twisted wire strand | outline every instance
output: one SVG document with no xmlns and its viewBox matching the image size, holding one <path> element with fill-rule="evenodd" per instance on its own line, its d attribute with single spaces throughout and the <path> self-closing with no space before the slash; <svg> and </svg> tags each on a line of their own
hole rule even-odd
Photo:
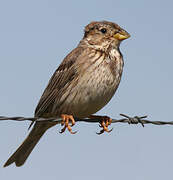
<svg viewBox="0 0 173 180">
<path fill-rule="evenodd" d="M 173 125 L 173 121 L 152 121 L 145 119 L 148 117 L 146 116 L 137 116 L 131 117 L 129 116 L 124 114 L 120 114 L 120 116 L 125 117 L 121 119 L 112 119 L 112 123 L 120 123 L 137 124 L 141 124 L 144 128 L 144 124 L 162 125 Z M 59 124 L 63 121 L 62 120 L 61 118 L 46 118 L 28 117 L 22 117 L 18 116 L 16 117 L 12 117 L 0 116 L 0 121 L 8 120 L 21 121 L 32 121 L 32 125 L 35 122 L 40 121 L 38 122 L 43 122 L 47 121 L 51 122 L 52 121 L 57 122 L 57 124 Z M 75 118 L 75 121 L 78 122 L 96 123 L 98 123 L 101 121 L 98 119 L 91 119 L 87 118 L 83 119 Z"/>
</svg>

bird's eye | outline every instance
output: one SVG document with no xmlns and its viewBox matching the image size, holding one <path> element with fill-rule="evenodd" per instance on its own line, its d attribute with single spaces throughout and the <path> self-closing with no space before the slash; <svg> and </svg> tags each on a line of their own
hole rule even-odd
<svg viewBox="0 0 173 180">
<path fill-rule="evenodd" d="M 100 31 L 104 34 L 108 31 L 104 28 L 103 27 Z"/>
</svg>

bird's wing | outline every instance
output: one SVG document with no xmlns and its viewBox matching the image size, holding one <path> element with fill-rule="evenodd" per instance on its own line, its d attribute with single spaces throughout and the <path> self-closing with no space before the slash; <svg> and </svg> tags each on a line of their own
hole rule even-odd
<svg viewBox="0 0 173 180">
<path fill-rule="evenodd" d="M 77 48 L 73 50 L 70 54 L 67 55 L 53 75 L 48 84 L 45 90 L 42 95 L 38 104 L 35 111 L 35 116 L 38 117 L 47 117 L 51 111 L 53 107 L 55 99 L 56 97 L 56 100 L 58 96 L 62 96 L 62 92 L 66 89 L 73 79 L 74 80 L 77 76 L 77 72 L 75 68 L 74 64 L 77 60 L 83 53 L 83 48 L 81 47 L 77 47 Z"/>
</svg>

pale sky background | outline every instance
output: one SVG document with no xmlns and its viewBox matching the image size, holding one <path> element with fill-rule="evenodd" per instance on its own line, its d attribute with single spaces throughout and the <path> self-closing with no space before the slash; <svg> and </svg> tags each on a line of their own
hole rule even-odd
<svg viewBox="0 0 173 180">
<path fill-rule="evenodd" d="M 125 65 L 122 80 L 119 88 L 116 94 L 108 105 L 97 114 L 110 116 L 113 118 L 120 118 L 119 114 L 124 113 L 132 116 L 137 115 L 149 115 L 148 120 L 156 120 L 169 121 L 173 120 L 172 114 L 173 104 L 173 74 L 172 70 L 173 64 L 173 1 L 169 0 L 135 0 L 131 1 L 119 0 L 107 0 L 103 1 L 99 0 L 87 1 L 78 0 L 74 1 L 40 0 L 0 0 L 0 7 L 0 115 L 11 116 L 21 116 L 32 117 L 37 103 L 51 76 L 64 57 L 76 46 L 83 36 L 83 29 L 89 22 L 97 20 L 106 20 L 116 22 L 131 34 L 131 38 L 125 41 L 121 45 L 121 51 L 124 56 Z M 99 131 L 98 124 L 77 123 L 73 129 L 79 131 L 75 136 L 67 132 L 59 135 L 60 125 L 49 130 L 43 137 L 26 162 L 22 167 L 16 168 L 14 164 L 6 168 L 2 167 L 5 162 L 21 143 L 28 134 L 27 130 L 29 122 L 2 121 L 0 125 L 0 179 L 6 180 L 17 179 L 64 180 L 68 179 L 75 180 L 86 180 L 90 179 L 97 180 L 113 179 L 122 180 L 126 179 L 131 180 L 164 180 L 173 180 L 173 126 L 162 126 L 146 125 L 144 129 L 141 125 L 113 124 L 114 130 L 109 134 L 105 134 L 101 136 L 96 135 L 95 132 Z"/>
</svg>

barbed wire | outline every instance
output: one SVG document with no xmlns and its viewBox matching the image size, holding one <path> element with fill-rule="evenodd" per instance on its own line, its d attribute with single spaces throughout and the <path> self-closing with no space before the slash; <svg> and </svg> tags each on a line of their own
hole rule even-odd
<svg viewBox="0 0 173 180">
<path fill-rule="evenodd" d="M 119 115 L 125 118 L 119 119 L 112 119 L 112 123 L 120 123 L 137 124 L 141 124 L 144 128 L 144 124 L 162 125 L 173 125 L 173 121 L 151 121 L 147 119 L 146 120 L 147 116 L 137 116 L 131 117 L 127 115 L 123 114 L 121 114 Z M 31 125 L 35 122 L 47 122 L 45 121 L 52 122 L 56 122 L 56 124 L 60 124 L 62 121 L 62 119 L 60 118 L 47 118 L 29 117 L 22 117 L 18 116 L 16 117 L 12 117 L 0 116 L 0 121 L 8 120 L 21 121 L 32 121 Z M 100 119 L 94 119 L 86 118 L 82 119 L 78 118 L 75 118 L 75 121 L 78 122 L 96 123 L 99 123 L 100 121 Z"/>
</svg>

